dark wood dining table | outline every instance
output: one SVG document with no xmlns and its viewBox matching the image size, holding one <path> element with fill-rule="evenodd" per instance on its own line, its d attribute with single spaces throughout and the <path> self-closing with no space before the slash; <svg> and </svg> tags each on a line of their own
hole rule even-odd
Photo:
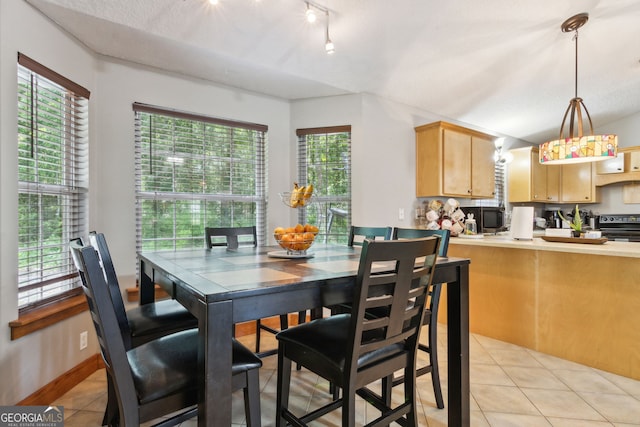
<svg viewBox="0 0 640 427">
<path fill-rule="evenodd" d="M 350 302 L 360 257 L 360 248 L 318 244 L 310 248 L 309 257 L 289 257 L 278 247 L 240 248 L 232 251 L 223 248 L 150 252 L 139 252 L 140 304 L 154 301 L 155 283 L 159 285 L 198 318 L 199 332 L 199 349 L 198 363 L 201 373 L 199 385 L 198 426 L 229 426 L 231 422 L 231 378 L 232 330 L 235 323 L 342 303 Z M 434 283 L 447 283 L 448 387 L 448 426 L 470 426 L 469 386 L 469 260 L 460 258 L 439 258 L 434 274 Z"/>
</svg>

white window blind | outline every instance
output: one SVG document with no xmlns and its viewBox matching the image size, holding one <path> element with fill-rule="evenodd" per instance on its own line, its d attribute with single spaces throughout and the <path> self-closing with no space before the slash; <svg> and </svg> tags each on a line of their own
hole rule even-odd
<svg viewBox="0 0 640 427">
<path fill-rule="evenodd" d="M 68 296 L 80 293 L 77 271 L 70 257 L 68 246 L 69 239 L 87 234 L 88 146 L 88 107 L 89 91 L 24 55 L 18 54 L 18 88 L 18 234 L 19 238 L 18 257 L 18 305 L 22 312 Z"/>
<path fill-rule="evenodd" d="M 137 224 L 137 244 L 139 250 L 174 250 L 184 248 L 205 248 L 204 227 L 256 226 L 260 246 L 266 243 L 266 138 L 267 126 L 221 119 L 167 109 L 134 102 L 135 121 Z"/>
<path fill-rule="evenodd" d="M 348 239 L 348 233 L 351 222 L 351 125 L 329 127 L 301 129 L 296 130 L 298 138 L 298 181 L 300 185 L 312 184 L 314 188 L 314 202 L 306 208 L 298 210 L 299 216 L 298 221 L 303 224 L 308 223 L 318 226 L 320 235 L 325 242 L 338 243 L 346 243 Z"/>
</svg>

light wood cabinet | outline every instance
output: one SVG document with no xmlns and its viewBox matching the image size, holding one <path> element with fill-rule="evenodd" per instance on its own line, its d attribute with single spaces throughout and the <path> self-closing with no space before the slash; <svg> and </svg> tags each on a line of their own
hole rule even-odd
<svg viewBox="0 0 640 427">
<path fill-rule="evenodd" d="M 607 160 L 596 163 L 596 173 L 594 176 L 594 182 L 597 187 L 619 183 L 631 183 L 640 181 L 640 146 L 620 148 L 616 159 Z M 611 170 L 615 168 L 615 172 Z"/>
<path fill-rule="evenodd" d="M 537 147 L 532 146 L 509 150 L 514 159 L 507 165 L 508 195 L 508 201 L 512 203 L 519 202 L 560 202 L 560 184 L 561 166 L 543 165 L 539 163 L 539 152 Z"/>
<path fill-rule="evenodd" d="M 627 154 L 629 158 L 629 167 L 628 172 L 640 172 L 640 150 L 634 150 L 636 151 L 631 151 L 625 154 Z"/>
<path fill-rule="evenodd" d="M 593 178 L 594 174 L 592 162 L 560 165 L 543 165 L 539 163 L 538 147 L 531 146 L 510 150 L 514 160 L 507 165 L 508 195 L 508 202 L 513 203 L 519 202 L 564 203 L 597 203 L 597 191 Z"/>
<path fill-rule="evenodd" d="M 444 122 L 437 122 L 415 128 L 416 134 L 416 197 L 444 196 L 470 198 L 493 198 L 495 193 L 495 164 L 493 158 L 495 149 L 493 143 L 494 137 L 486 134 Z"/>
<path fill-rule="evenodd" d="M 593 162 L 585 162 L 587 163 L 567 164 L 562 165 L 561 180 L 561 202 L 566 203 L 593 203 L 597 201 L 595 185 L 593 181 Z"/>
</svg>

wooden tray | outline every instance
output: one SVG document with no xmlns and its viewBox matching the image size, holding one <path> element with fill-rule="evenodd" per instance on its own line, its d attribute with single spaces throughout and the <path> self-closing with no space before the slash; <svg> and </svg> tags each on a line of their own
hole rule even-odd
<svg viewBox="0 0 640 427">
<path fill-rule="evenodd" d="M 566 237 L 542 236 L 541 237 L 543 240 L 551 242 L 576 243 L 585 244 L 603 244 L 609 240 L 605 237 L 597 238 L 586 238 Z"/>
</svg>

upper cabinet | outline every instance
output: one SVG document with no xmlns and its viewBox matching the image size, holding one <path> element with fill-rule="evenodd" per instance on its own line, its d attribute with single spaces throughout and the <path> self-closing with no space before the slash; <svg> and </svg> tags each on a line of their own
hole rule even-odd
<svg viewBox="0 0 640 427">
<path fill-rule="evenodd" d="M 513 203 L 518 202 L 560 202 L 560 178 L 561 166 L 542 165 L 538 161 L 538 147 L 524 147 L 522 148 L 510 150 L 510 152 L 513 156 L 513 160 L 507 165 L 508 195 L 508 200 Z"/>
<path fill-rule="evenodd" d="M 640 180 L 640 146 L 626 147 L 619 150 L 618 156 L 614 159 L 597 162 L 596 169 L 597 173 L 595 177 L 595 186 L 602 186 L 616 183 L 627 182 L 635 182 Z"/>
<path fill-rule="evenodd" d="M 468 198 L 493 198 L 495 193 L 495 180 L 493 155 L 495 150 L 493 142 L 494 137 L 486 134 L 445 122 L 436 122 L 414 128 L 416 132 L 416 197 L 444 196 Z"/>
<path fill-rule="evenodd" d="M 557 165 L 543 165 L 539 163 L 538 147 L 526 147 L 510 150 L 514 160 L 507 166 L 508 194 L 509 203 L 524 202 L 561 203 L 597 203 L 597 193 L 593 177 L 593 163 L 585 163 Z"/>
<path fill-rule="evenodd" d="M 561 178 L 561 202 L 568 203 L 593 203 L 597 202 L 596 189 L 593 179 L 594 173 L 594 162 L 584 162 L 586 163 L 566 164 L 562 165 Z"/>
</svg>

